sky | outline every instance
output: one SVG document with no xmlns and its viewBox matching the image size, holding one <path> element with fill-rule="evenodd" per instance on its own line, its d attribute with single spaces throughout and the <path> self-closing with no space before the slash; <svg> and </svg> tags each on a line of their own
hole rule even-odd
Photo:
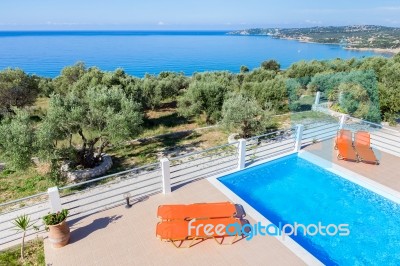
<svg viewBox="0 0 400 266">
<path fill-rule="evenodd" d="M 258 27 L 296 27 L 352 25 L 370 24 L 400 27 L 400 0 L 274 0 L 204 0 L 200 1 L 182 0 L 171 0 L 167 1 L 157 0 L 56 0 L 5 0 L 0 2 L 0 30 L 81 30 L 90 29 L 99 30 L 103 29 L 140 30 L 189 30 L 193 29 L 218 30 L 244 29 Z"/>
</svg>

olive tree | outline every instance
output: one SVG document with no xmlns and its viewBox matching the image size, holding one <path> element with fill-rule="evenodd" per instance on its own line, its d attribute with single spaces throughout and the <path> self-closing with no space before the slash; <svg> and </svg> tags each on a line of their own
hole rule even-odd
<svg viewBox="0 0 400 266">
<path fill-rule="evenodd" d="M 394 124 L 395 123 L 395 119 L 399 117 L 400 109 L 400 84 L 399 80 L 400 72 L 400 59 L 395 63 L 387 64 L 383 69 L 381 77 L 382 82 L 379 85 L 380 107 L 382 112 L 385 119 L 386 120 Z M 400 58 L 398 54 L 396 58 Z"/>
<path fill-rule="evenodd" d="M 246 138 L 258 133 L 264 132 L 268 128 L 273 126 L 269 112 L 263 110 L 258 104 L 256 100 L 252 99 L 240 94 L 231 94 L 229 98 L 224 102 L 222 109 L 222 117 L 221 124 L 228 130 L 233 131 L 237 131 L 241 137 Z"/>
<path fill-rule="evenodd" d="M 20 170 L 21 169 L 26 169 L 31 163 L 31 157 L 33 153 L 34 135 L 33 127 L 29 117 L 29 115 L 26 111 L 20 110 L 14 108 L 13 110 L 14 114 L 6 116 L 6 118 L 1 121 L 0 126 L 0 149 L 4 159 L 10 164 L 12 168 Z"/>
<path fill-rule="evenodd" d="M 60 148 L 60 141 L 67 140 L 70 149 L 74 149 L 72 141 L 73 135 L 80 137 L 80 145 L 77 149 L 77 162 L 85 167 L 93 167 L 101 157 L 101 155 L 109 143 L 116 143 L 128 139 L 139 133 L 142 122 L 142 116 L 140 105 L 127 96 L 121 88 L 117 87 L 108 88 L 104 86 L 89 87 L 84 93 L 69 92 L 65 96 L 55 95 L 51 96 L 48 112 L 39 129 L 38 136 L 38 142 L 42 152 L 42 156 L 46 158 L 51 158 L 55 151 Z"/>
<path fill-rule="evenodd" d="M 206 116 L 206 123 L 215 123 L 220 119 L 221 115 L 221 111 L 225 96 L 229 90 L 229 88 L 221 82 L 215 81 L 203 82 L 205 81 L 193 81 L 184 95 L 178 101 L 178 112 L 182 115 L 186 117 L 203 114 Z"/>
<path fill-rule="evenodd" d="M 280 69 L 280 65 L 277 61 L 273 60 L 269 60 L 262 62 L 261 67 L 262 68 L 266 70 L 279 71 Z"/>
<path fill-rule="evenodd" d="M 37 80 L 33 77 L 28 75 L 20 69 L 9 69 L 11 68 L 1 71 L 0 72 L 0 110 L 11 112 L 13 111 L 12 107 L 22 107 L 26 105 L 34 102 L 38 93 L 38 84 Z"/>
</svg>

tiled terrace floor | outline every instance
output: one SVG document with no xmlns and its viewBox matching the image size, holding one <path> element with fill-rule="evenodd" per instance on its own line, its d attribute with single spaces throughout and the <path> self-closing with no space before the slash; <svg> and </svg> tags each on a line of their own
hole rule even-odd
<svg viewBox="0 0 400 266">
<path fill-rule="evenodd" d="M 69 245 L 57 250 L 51 248 L 47 240 L 45 240 L 45 247 L 46 263 L 54 266 L 63 265 L 163 265 L 272 265 L 305 265 L 299 258 L 276 239 L 272 237 L 256 237 L 249 241 L 243 239 L 232 245 L 221 246 L 211 239 L 200 243 L 188 249 L 177 249 L 169 243 L 158 240 L 155 235 L 155 229 L 157 221 L 156 215 L 157 205 L 171 203 L 183 203 L 229 201 L 226 197 L 206 180 L 202 180 L 182 187 L 167 196 L 160 194 L 151 197 L 144 201 L 134 205 L 129 210 L 122 207 L 113 208 L 84 218 L 71 224 L 71 241 Z M 247 217 L 250 222 L 254 222 L 251 218 Z"/>
<path fill-rule="evenodd" d="M 197 265 L 304 265 L 303 261 L 277 240 L 271 237 L 255 237 L 250 241 L 242 240 L 230 246 L 219 246 L 212 240 L 205 241 L 189 249 L 176 249 L 171 244 L 159 241 L 155 236 L 155 227 L 157 222 L 156 213 L 157 206 L 161 204 L 224 201 L 229 199 L 206 180 L 201 180 L 182 187 L 167 196 L 160 194 L 151 197 L 144 201 L 134 205 L 130 210 L 120 207 L 114 208 L 85 217 L 77 221 L 70 222 L 71 228 L 71 243 L 62 249 L 55 250 L 51 248 L 47 240 L 45 240 L 45 247 L 46 263 L 50 265 L 178 265 L 186 264 Z M 383 152 L 377 153 L 381 162 L 380 166 L 341 161 L 337 160 L 332 141 L 326 141 L 305 147 L 305 150 L 400 192 L 400 158 Z M 251 218 L 247 217 L 250 222 L 254 222 Z"/>
</svg>

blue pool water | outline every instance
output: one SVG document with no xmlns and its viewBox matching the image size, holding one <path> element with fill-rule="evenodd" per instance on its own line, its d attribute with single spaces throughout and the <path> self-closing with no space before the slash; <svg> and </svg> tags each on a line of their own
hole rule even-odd
<svg viewBox="0 0 400 266">
<path fill-rule="evenodd" d="M 241 65 L 246 65 L 251 69 L 259 66 L 266 59 L 277 59 L 284 69 L 298 61 L 303 60 L 343 58 L 344 59 L 375 55 L 371 52 L 346 50 L 336 45 L 328 45 L 304 43 L 293 41 L 275 39 L 265 36 L 228 36 L 226 31 L 164 31 L 160 32 L 150 31 L 96 31 L 54 32 L 45 31 L 43 32 L 0 32 L 0 70 L 9 67 L 19 67 L 32 74 L 51 77 L 59 75 L 61 69 L 78 61 L 83 61 L 89 66 L 97 66 L 104 70 L 113 70 L 119 67 L 123 68 L 127 73 L 141 77 L 146 73 L 157 74 L 162 71 L 178 71 L 190 75 L 195 72 L 205 71 L 226 70 L 238 73 Z"/>
<path fill-rule="evenodd" d="M 291 224 L 295 222 L 307 225 L 320 222 L 324 225 L 333 224 L 349 224 L 350 236 L 306 236 L 301 235 L 291 237 L 322 262 L 328 265 L 400 265 L 400 205 L 309 162 L 295 155 L 291 155 L 256 167 L 219 178 L 221 182 L 273 223 L 278 226 L 279 222 L 283 224 Z"/>
</svg>

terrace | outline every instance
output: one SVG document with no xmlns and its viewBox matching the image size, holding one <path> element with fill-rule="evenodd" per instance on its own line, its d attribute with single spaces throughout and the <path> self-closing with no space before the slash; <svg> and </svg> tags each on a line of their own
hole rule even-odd
<svg viewBox="0 0 400 266">
<path fill-rule="evenodd" d="M 223 193 L 212 184 L 208 178 L 224 175 L 289 154 L 301 151 L 329 163 L 333 167 L 342 167 L 355 176 L 361 176 L 375 186 L 381 186 L 398 196 L 400 192 L 400 182 L 398 173 L 400 172 L 400 133 L 384 127 L 346 116 L 334 117 L 330 119 L 303 125 L 213 148 L 204 151 L 162 160 L 158 163 L 58 189 L 56 194 L 46 192 L 13 202 L 1 204 L 0 225 L 0 249 L 15 244 L 19 237 L 12 229 L 10 221 L 19 214 L 24 213 L 30 214 L 35 221 L 52 209 L 57 208 L 54 195 L 62 207 L 70 209 L 71 242 L 63 248 L 56 250 L 51 248 L 49 242 L 45 239 L 46 263 L 52 265 L 94 265 L 158 263 L 177 264 L 188 258 L 192 264 L 208 263 L 225 265 L 259 264 L 267 262 L 282 265 L 298 265 L 318 263 L 294 245 L 288 244 L 272 237 L 255 237 L 251 241 L 241 240 L 231 246 L 219 246 L 213 240 L 204 241 L 189 249 L 176 249 L 170 244 L 160 241 L 155 237 L 156 213 L 157 206 L 161 204 L 226 201 L 232 199 L 231 195 Z M 379 166 L 339 161 L 333 148 L 333 140 L 339 127 L 355 130 L 368 130 L 371 135 L 371 143 L 381 162 Z M 243 203 L 248 214 L 246 218 L 252 223 L 258 220 L 254 211 Z M 123 207 L 127 192 L 133 205 L 129 210 Z M 37 233 L 32 231 L 28 234 L 33 238 Z"/>
</svg>

